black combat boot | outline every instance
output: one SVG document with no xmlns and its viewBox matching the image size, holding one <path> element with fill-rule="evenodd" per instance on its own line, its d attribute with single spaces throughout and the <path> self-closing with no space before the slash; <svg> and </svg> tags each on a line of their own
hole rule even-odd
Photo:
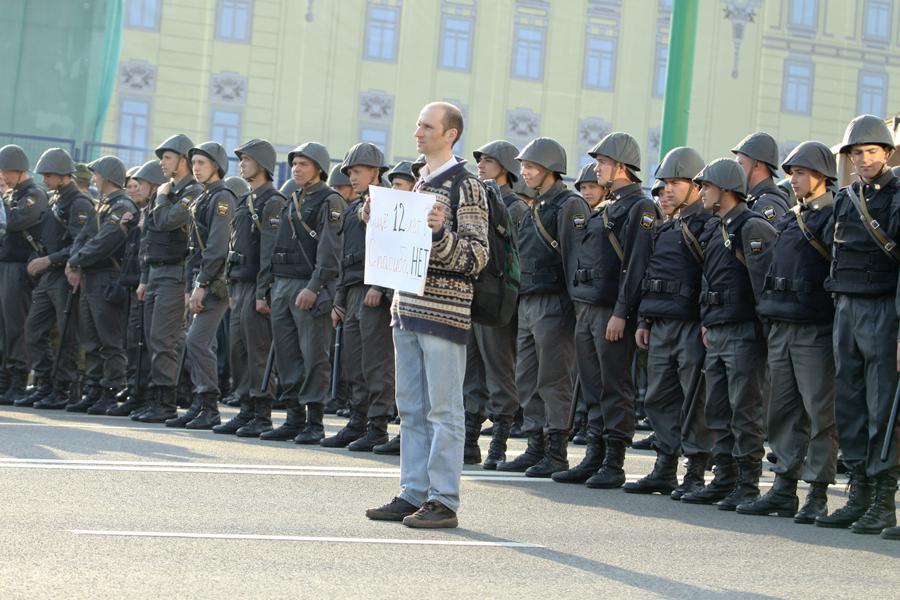
<svg viewBox="0 0 900 600">
<path fill-rule="evenodd" d="M 481 463 L 481 452 L 478 440 L 481 431 L 481 427 L 486 419 L 480 415 L 475 413 L 465 412 L 465 437 L 463 463 L 468 465 Z"/>
<path fill-rule="evenodd" d="M 35 403 L 40 401 L 52 394 L 53 390 L 53 386 L 51 381 L 47 379 L 41 378 L 35 384 L 26 396 L 13 401 L 13 405 L 19 407 L 32 407 Z"/>
<path fill-rule="evenodd" d="M 817 517 L 823 516 L 827 516 L 827 483 L 811 482 L 809 491 L 803 505 L 794 517 L 794 522 L 800 524 L 814 524 Z"/>
<path fill-rule="evenodd" d="M 147 395 L 146 390 L 138 390 L 134 387 L 130 387 L 128 393 L 123 396 L 120 393 L 119 398 L 123 403 L 111 408 L 105 413 L 109 416 L 129 416 L 133 412 L 143 408 L 147 404 L 146 400 Z"/>
<path fill-rule="evenodd" d="M 87 414 L 94 415 L 106 415 L 107 411 L 110 409 L 118 406 L 117 397 L 118 390 L 110 388 L 103 388 L 101 392 L 101 398 L 87 410 Z"/>
<path fill-rule="evenodd" d="M 206 392 L 199 395 L 201 402 L 201 410 L 194 419 L 188 422 L 185 426 L 186 429 L 195 430 L 210 430 L 221 423 L 220 413 L 218 407 L 219 396 L 218 392 Z"/>
<path fill-rule="evenodd" d="M 333 448 L 342 448 L 346 447 L 351 443 L 365 436 L 366 432 L 366 419 L 365 415 L 357 411 L 353 411 L 347 424 L 342 428 L 335 435 L 327 437 L 321 440 L 320 445 L 324 447 Z"/>
<path fill-rule="evenodd" d="M 145 402 L 142 407 L 139 407 L 133 410 L 128 416 L 133 421 L 138 421 L 143 414 L 156 410 L 159 404 L 159 388 L 154 388 L 147 389 L 144 395 Z"/>
<path fill-rule="evenodd" d="M 897 526 L 895 503 L 895 499 L 897 488 L 897 478 L 886 472 L 876 476 L 874 486 L 874 497 L 865 513 L 849 527 L 853 533 L 864 534 L 879 534 L 885 529 Z"/>
<path fill-rule="evenodd" d="M 605 443 L 601 436 L 596 435 L 589 433 L 587 439 L 585 458 L 577 465 L 567 470 L 554 473 L 551 478 L 556 482 L 583 484 L 591 477 L 597 473 L 602 466 L 606 451 Z"/>
<path fill-rule="evenodd" d="M 612 489 L 620 487 L 625 483 L 624 462 L 626 450 L 626 443 L 619 440 L 607 440 L 605 457 L 599 471 L 586 480 L 585 485 L 590 488 L 601 489 Z"/>
<path fill-rule="evenodd" d="M 302 445 L 318 445 L 324 437 L 324 427 L 323 423 L 324 413 L 324 404 L 317 402 L 306 404 L 307 416 L 306 426 L 294 439 L 294 443 Z"/>
<path fill-rule="evenodd" d="M 349 444 L 346 449 L 356 452 L 366 452 L 373 451 L 377 447 L 385 444 L 389 441 L 388 432 L 388 417 L 376 417 L 368 420 L 367 430 L 365 435 Z"/>
<path fill-rule="evenodd" d="M 373 453 L 381 455 L 392 455 L 399 456 L 401 451 L 401 441 L 399 433 L 398 435 L 392 438 L 386 443 L 377 445 L 373 447 Z"/>
<path fill-rule="evenodd" d="M 738 466 L 732 455 L 722 455 L 715 456 L 714 476 L 711 482 L 699 490 L 684 494 L 681 498 L 681 502 L 692 504 L 713 504 L 723 499 L 733 491 L 738 478 Z"/>
<path fill-rule="evenodd" d="M 767 516 L 773 513 L 780 517 L 794 517 L 797 513 L 799 502 L 797 494 L 797 480 L 788 478 L 780 474 L 776 474 L 773 485 L 767 493 L 752 501 L 740 503 L 736 508 L 736 512 L 740 514 L 762 516 Z"/>
<path fill-rule="evenodd" d="M 632 443 L 632 448 L 636 450 L 656 450 L 656 436 L 654 432 L 651 432 L 649 435 L 642 439 Z"/>
<path fill-rule="evenodd" d="M 496 470 L 498 464 L 506 460 L 507 443 L 511 426 L 511 419 L 507 417 L 497 417 L 492 426 L 492 436 L 487 455 L 482 465 L 483 470 Z"/>
<path fill-rule="evenodd" d="M 65 410 L 68 412 L 73 412 L 86 413 L 88 409 L 101 399 L 102 389 L 99 385 L 87 385 L 85 391 L 85 392 L 80 401 L 68 404 Z"/>
<path fill-rule="evenodd" d="M 630 493 L 648 494 L 657 493 L 669 495 L 678 485 L 677 476 L 678 456 L 673 454 L 667 454 L 657 451 L 657 458 L 651 473 L 637 481 L 624 484 L 623 488 L 625 492 Z"/>
<path fill-rule="evenodd" d="M 185 413 L 179 416 L 177 415 L 165 421 L 166 427 L 177 428 L 185 428 L 188 423 L 198 416 L 202 408 L 202 399 L 200 394 L 194 394 L 193 401 Z"/>
<path fill-rule="evenodd" d="M 867 477 L 864 465 L 858 465 L 851 470 L 849 481 L 849 493 L 847 503 L 829 515 L 817 517 L 814 522 L 816 526 L 831 528 L 847 528 L 864 515 L 870 505 L 874 490 L 874 482 Z"/>
<path fill-rule="evenodd" d="M 679 502 L 684 494 L 697 492 L 703 488 L 705 484 L 705 479 L 704 474 L 710 458 L 709 454 L 702 453 L 694 455 L 688 457 L 687 461 L 686 472 L 681 484 L 676 487 L 670 494 L 670 498 Z"/>
<path fill-rule="evenodd" d="M 11 383 L 11 375 L 10 371 L 0 366 L 0 400 L 5 395 L 9 388 Z"/>
<path fill-rule="evenodd" d="M 546 437 L 542 430 L 529 432 L 526 451 L 515 459 L 498 463 L 496 470 L 508 472 L 523 472 L 532 466 L 540 462 L 544 455 L 546 444 Z"/>
<path fill-rule="evenodd" d="M 543 458 L 535 465 L 526 469 L 525 474 L 528 477 L 543 478 L 549 478 L 555 473 L 569 470 L 569 463 L 567 459 L 567 448 L 569 435 L 569 431 L 556 431 L 548 433 L 547 444 Z"/>
<path fill-rule="evenodd" d="M 583 446 L 588 444 L 588 422 L 586 418 L 583 418 L 580 423 L 575 426 L 575 433 L 572 437 L 572 441 L 575 445 L 579 445 Z"/>
<path fill-rule="evenodd" d="M 292 440 L 299 434 L 306 424 L 306 407 L 299 404 L 296 398 L 288 400 L 287 415 L 285 422 L 280 426 L 260 435 L 258 439 L 270 441 L 287 441 Z"/>
<path fill-rule="evenodd" d="M 239 413 L 225 423 L 217 425 L 212 428 L 213 432 L 219 434 L 235 434 L 239 429 L 252 421 L 254 417 L 254 403 L 249 396 L 241 396 L 240 407 Z"/>
<path fill-rule="evenodd" d="M 0 405 L 6 405 L 11 406 L 26 400 L 28 396 L 27 391 L 27 386 L 28 372 L 13 372 L 11 378 L 10 386 L 0 402 Z"/>
<path fill-rule="evenodd" d="M 738 505 L 748 503 L 756 500 L 759 496 L 759 489 L 758 485 L 761 472 L 761 460 L 757 460 L 746 458 L 738 459 L 738 479 L 734 488 L 731 493 L 723 499 L 716 503 L 719 510 L 734 511 Z M 793 508 L 796 510 L 796 503 Z"/>
<path fill-rule="evenodd" d="M 70 403 L 70 391 L 73 385 L 69 383 L 57 383 L 54 387 L 53 391 L 47 396 L 42 399 L 35 402 L 32 408 L 43 410 L 62 410 Z"/>
<path fill-rule="evenodd" d="M 253 419 L 246 425 L 237 430 L 236 435 L 240 437 L 257 438 L 273 429 L 271 417 L 272 403 L 272 399 L 268 397 L 258 397 L 253 399 L 254 409 Z"/>
<path fill-rule="evenodd" d="M 177 417 L 176 396 L 176 390 L 172 387 L 158 387 L 156 391 L 155 401 L 151 407 L 146 411 L 140 414 L 138 421 L 146 423 L 164 423 Z"/>
</svg>

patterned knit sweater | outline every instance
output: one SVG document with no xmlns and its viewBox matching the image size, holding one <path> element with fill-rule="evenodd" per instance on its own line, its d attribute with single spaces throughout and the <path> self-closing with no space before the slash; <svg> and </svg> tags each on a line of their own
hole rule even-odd
<svg viewBox="0 0 900 600">
<path fill-rule="evenodd" d="M 465 161 L 460 159 L 459 163 L 427 181 L 420 180 L 415 186 L 415 191 L 434 195 L 437 201 L 444 204 L 445 223 L 442 230 L 432 234 L 432 247 L 423 297 L 401 292 L 395 293 L 391 308 L 392 325 L 408 331 L 430 334 L 460 344 L 466 343 L 467 333 L 471 326 L 471 304 L 473 296 L 473 281 L 488 261 L 488 212 L 485 194 L 474 176 L 461 180 L 459 194 L 459 203 L 456 215 L 452 213 L 450 200 L 452 179 L 465 169 Z"/>
</svg>

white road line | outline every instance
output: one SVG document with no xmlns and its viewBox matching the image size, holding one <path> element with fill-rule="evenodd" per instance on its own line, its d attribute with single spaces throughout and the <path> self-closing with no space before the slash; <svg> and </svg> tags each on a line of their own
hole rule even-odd
<svg viewBox="0 0 900 600">
<path fill-rule="evenodd" d="M 546 548 L 542 545 L 519 542 L 459 540 L 436 540 L 380 538 L 327 537 L 243 534 L 226 534 L 174 532 L 129 531 L 91 530 L 68 530 L 71 534 L 80 535 L 115 537 L 144 537 L 233 540 L 311 542 L 366 544 L 455 546 L 484 547 L 531 548 Z"/>
</svg>

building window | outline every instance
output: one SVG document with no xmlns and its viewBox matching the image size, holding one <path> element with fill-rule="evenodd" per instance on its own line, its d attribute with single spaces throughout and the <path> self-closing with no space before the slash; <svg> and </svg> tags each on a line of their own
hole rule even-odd
<svg viewBox="0 0 900 600">
<path fill-rule="evenodd" d="M 515 37 L 513 53 L 513 76 L 520 79 L 541 80 L 542 76 L 545 38 L 545 29 L 531 26 L 517 25 L 515 31 Z"/>
<path fill-rule="evenodd" d="M 470 66 L 473 31 L 473 21 L 469 18 L 444 15 L 442 23 L 441 67 L 446 69 L 469 70 Z"/>
<path fill-rule="evenodd" d="M 857 114 L 869 114 L 881 117 L 885 117 L 886 109 L 887 73 L 860 72 L 859 78 L 857 108 Z"/>
<path fill-rule="evenodd" d="M 384 154 L 386 158 L 388 156 L 389 132 L 387 128 L 368 125 L 362 125 L 360 128 L 360 141 L 370 143 L 378 147 Z"/>
<path fill-rule="evenodd" d="M 655 58 L 655 64 L 653 90 L 654 96 L 662 98 L 665 94 L 667 74 L 668 54 L 668 44 L 657 43 Z"/>
<path fill-rule="evenodd" d="M 789 7 L 788 23 L 790 27 L 812 30 L 817 30 L 818 14 L 818 0 L 790 0 Z"/>
<path fill-rule="evenodd" d="M 250 38 L 250 33 L 252 22 L 252 0 L 219 0 L 218 9 L 216 35 L 218 39 L 227 41 L 248 42 Z"/>
<path fill-rule="evenodd" d="M 611 38 L 595 36 L 588 36 L 586 42 L 584 74 L 584 86 L 593 89 L 612 90 L 614 86 L 614 76 L 616 45 L 616 41 Z"/>
<path fill-rule="evenodd" d="M 801 114 L 810 114 L 813 82 L 813 67 L 812 63 L 786 61 L 784 71 L 784 77 L 782 107 L 783 112 Z"/>
<path fill-rule="evenodd" d="M 160 0 L 128 0 L 125 21 L 127 27 L 157 31 L 159 30 L 160 16 L 161 11 Z"/>
<path fill-rule="evenodd" d="M 891 4 L 890 0 L 866 0 L 864 7 L 863 30 L 863 37 L 871 40 L 882 41 L 888 41 L 890 37 L 892 15 Z"/>
<path fill-rule="evenodd" d="M 399 7 L 377 4 L 370 2 L 368 7 L 365 49 L 365 58 L 389 61 L 396 61 L 400 16 Z"/>
<path fill-rule="evenodd" d="M 211 135 L 211 139 L 221 144 L 230 156 L 232 150 L 240 144 L 241 128 L 241 113 L 233 110 L 219 109 L 214 108 L 212 112 Z M 237 168 L 238 164 L 236 161 L 230 161 L 230 165 L 228 175 L 236 175 L 238 172 Z"/>
<path fill-rule="evenodd" d="M 146 161 L 149 132 L 149 117 L 150 111 L 149 102 L 145 100 L 127 99 L 122 99 L 120 106 L 118 137 L 118 144 L 124 147 L 117 150 L 118 155 L 127 166 L 141 165 Z"/>
</svg>

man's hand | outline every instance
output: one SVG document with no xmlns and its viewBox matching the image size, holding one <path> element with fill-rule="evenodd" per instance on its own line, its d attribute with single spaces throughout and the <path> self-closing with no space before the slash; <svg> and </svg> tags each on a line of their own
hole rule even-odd
<svg viewBox="0 0 900 600">
<path fill-rule="evenodd" d="M 607 341 L 614 342 L 620 341 L 624 336 L 626 321 L 623 317 L 611 316 L 608 322 L 605 336 Z"/>
<path fill-rule="evenodd" d="M 47 257 L 39 257 L 29 262 L 27 266 L 27 271 L 30 276 L 35 277 L 45 271 L 50 265 L 50 259 Z"/>
<path fill-rule="evenodd" d="M 271 311 L 267 301 L 264 299 L 257 299 L 255 302 L 255 308 L 256 312 L 262 315 L 269 315 Z"/>
<path fill-rule="evenodd" d="M 161 185 L 157 189 L 157 196 L 165 196 L 171 191 L 172 184 L 169 180 Z"/>
<path fill-rule="evenodd" d="M 709 348 L 708 335 L 708 330 L 706 327 L 702 327 L 701 330 L 702 341 L 704 345 L 704 347 L 708 349 Z"/>
<path fill-rule="evenodd" d="M 332 322 L 334 329 L 344 320 L 345 316 L 345 311 L 343 307 L 333 306 L 331 313 Z"/>
<path fill-rule="evenodd" d="M 65 268 L 65 273 L 68 282 L 73 291 L 73 292 L 79 290 L 82 282 L 82 273 L 80 269 L 74 268 L 67 264 Z"/>
<path fill-rule="evenodd" d="M 128 224 L 134 220 L 134 213 L 128 212 L 124 213 L 119 221 L 119 225 L 123 232 L 128 233 Z"/>
<path fill-rule="evenodd" d="M 445 212 L 444 214 L 445 207 L 442 203 L 436 202 L 432 207 L 427 216 L 427 224 L 434 234 L 438 232 L 444 227 L 445 219 Z"/>
<path fill-rule="evenodd" d="M 370 216 L 370 206 L 371 198 L 367 197 L 363 205 L 361 213 L 361 219 L 364 223 L 368 224 Z"/>
<path fill-rule="evenodd" d="M 301 310 L 310 310 L 313 308 L 317 298 L 317 294 L 311 290 L 305 288 L 299 292 L 295 300 L 295 306 Z"/>
<path fill-rule="evenodd" d="M 380 291 L 370 287 L 366 294 L 364 298 L 364 306 L 372 308 L 379 306 L 381 302 L 384 294 Z"/>
<path fill-rule="evenodd" d="M 206 288 L 196 287 L 192 292 L 188 298 L 188 302 L 189 310 L 194 314 L 199 314 L 204 308 L 203 300 L 206 292 Z"/>
<path fill-rule="evenodd" d="M 136 289 L 136 296 L 139 302 L 143 302 L 146 296 L 147 284 L 141 282 Z"/>
<path fill-rule="evenodd" d="M 638 347 L 643 350 L 648 350 L 649 344 L 650 330 L 646 328 L 640 328 L 636 330 L 635 336 L 635 340 Z"/>
</svg>

